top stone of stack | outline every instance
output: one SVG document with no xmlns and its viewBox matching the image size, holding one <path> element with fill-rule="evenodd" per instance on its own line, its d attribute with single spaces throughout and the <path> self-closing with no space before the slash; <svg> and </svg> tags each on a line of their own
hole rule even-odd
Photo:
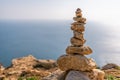
<svg viewBox="0 0 120 80">
<path fill-rule="evenodd" d="M 82 13 L 82 11 L 79 7 L 76 11 L 76 17 L 82 17 L 81 11 Z"/>
<path fill-rule="evenodd" d="M 73 21 L 74 20 L 81 23 L 85 23 L 86 19 L 84 18 L 82 18 L 82 13 L 80 12 L 82 12 L 80 8 L 78 8 L 75 13 L 76 13 L 76 17 L 73 17 Z"/>
</svg>

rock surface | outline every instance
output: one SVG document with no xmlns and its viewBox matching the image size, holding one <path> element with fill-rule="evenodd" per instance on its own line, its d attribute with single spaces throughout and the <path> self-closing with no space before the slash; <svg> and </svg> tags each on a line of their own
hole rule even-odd
<svg viewBox="0 0 120 80">
<path fill-rule="evenodd" d="M 71 44 L 75 46 L 82 46 L 85 42 L 87 40 L 82 39 L 78 39 L 73 37 L 72 39 L 71 37 Z"/>
<path fill-rule="evenodd" d="M 87 75 L 80 71 L 70 71 L 67 75 L 65 79 L 66 80 L 90 80 Z"/>
<path fill-rule="evenodd" d="M 1 65 L 0 65 L 1 67 L 0 68 L 2 71 L 0 75 L 0 80 L 18 80 L 18 77 L 26 77 L 24 78 L 29 77 L 36 76 L 41 77 L 40 80 L 42 80 L 43 77 L 43 80 L 64 80 L 67 75 L 70 72 L 66 71 L 68 72 L 64 71 L 61 71 L 61 70 L 57 68 L 57 65 L 53 67 L 49 67 L 51 68 L 49 69 L 45 67 L 44 66 L 46 65 L 42 65 L 47 63 L 51 65 L 51 63 L 57 64 L 56 63 L 56 61 L 52 60 L 41 60 L 37 59 L 31 55 L 29 56 L 19 58 L 13 59 L 13 61 L 12 65 L 7 68 L 5 68 Z M 103 71 L 102 71 L 98 69 L 93 69 L 90 71 L 84 71 L 82 72 L 90 78 L 90 80 L 105 80 L 103 79 L 104 75 L 104 73 L 107 77 L 107 75 L 112 75 L 118 78 L 120 78 L 120 66 L 117 65 L 117 69 L 116 67 L 108 68 L 105 70 L 104 68 L 105 73 Z M 14 60 L 15 62 L 18 61 L 17 64 L 16 62 L 14 66 Z M 25 67 L 26 66 L 26 68 L 23 68 L 23 63 Z M 25 65 L 25 63 L 26 63 L 28 64 Z M 33 64 L 34 62 L 35 64 Z M 113 64 L 112 62 L 111 64 Z M 114 65 L 116 65 L 115 63 Z M 73 69 L 72 71 L 74 71 Z M 28 65 L 29 64 L 31 65 Z M 36 68 L 35 66 L 36 65 Z"/>
<path fill-rule="evenodd" d="M 111 75 L 115 77 L 120 79 L 120 69 L 117 69 L 113 68 L 111 69 L 103 70 L 105 73 L 105 78 L 106 78 Z"/>
<path fill-rule="evenodd" d="M 117 68 L 115 69 L 119 68 L 119 66 L 115 64 L 111 63 L 109 63 L 102 67 L 103 71 L 104 70 L 115 68 Z"/>
<path fill-rule="evenodd" d="M 105 78 L 110 75 L 111 75 L 117 78 L 120 78 L 120 66 L 116 64 L 112 63 L 109 63 L 105 65 L 102 67 L 102 69 L 106 74 Z"/>
<path fill-rule="evenodd" d="M 52 60 L 39 60 L 34 57 L 31 55 L 28 56 L 19 58 L 17 58 L 12 60 L 12 65 L 7 68 L 3 71 L 3 73 L 6 78 L 6 79 L 11 80 L 9 79 L 13 80 L 14 77 L 14 80 L 16 80 L 20 77 L 28 77 L 32 76 L 36 75 L 34 76 L 44 77 L 49 75 L 50 73 L 51 75 L 51 71 L 54 71 L 57 66 L 56 63 L 56 61 Z"/>
<path fill-rule="evenodd" d="M 68 46 L 66 49 L 66 53 L 69 54 L 77 54 L 75 53 L 82 55 L 87 55 L 92 53 L 92 49 L 88 46 L 75 47 L 73 46 Z"/>
<path fill-rule="evenodd" d="M 60 57 L 59 57 L 57 61 L 58 65 L 59 68 L 64 71 L 71 70 L 75 70 L 86 71 L 90 71 L 95 68 L 96 68 L 96 63 L 91 59 L 86 58 L 85 56 L 79 55 L 64 55 Z"/>
<path fill-rule="evenodd" d="M 104 80 L 104 75 L 106 74 L 102 71 L 98 69 L 94 69 L 90 71 L 82 71 L 84 72 L 80 71 L 72 70 L 65 72 L 66 71 L 62 71 L 58 69 L 59 70 L 57 70 L 53 72 L 49 75 L 48 76 L 43 78 L 42 80 Z"/>
<path fill-rule="evenodd" d="M 43 78 L 42 80 L 64 80 L 65 78 L 66 72 L 62 71 L 58 69 L 59 70 L 57 70 L 53 72 L 49 75 L 48 76 Z"/>
<path fill-rule="evenodd" d="M 94 74 L 93 80 L 104 80 L 105 75 L 104 71 L 102 71 L 99 69 L 93 69 L 93 76 Z"/>
<path fill-rule="evenodd" d="M 70 25 L 76 26 L 74 25 L 83 26 L 84 26 L 85 23 L 74 22 Z"/>
<path fill-rule="evenodd" d="M 44 67 L 42 68 L 48 69 L 52 68 L 57 67 L 57 64 L 55 60 L 38 60 L 39 64 L 38 62 L 34 67 L 35 68 L 40 67 Z"/>
<path fill-rule="evenodd" d="M 3 73 L 5 69 L 2 65 L 1 63 L 0 65 L 0 80 L 3 80 L 5 76 Z"/>
<path fill-rule="evenodd" d="M 5 68 L 1 65 L 3 64 L 0 64 L 0 75 L 4 70 Z"/>
<path fill-rule="evenodd" d="M 26 68 L 33 68 L 33 64 L 34 65 L 38 63 L 38 60 L 34 57 L 31 55 L 28 56 L 20 58 L 13 59 L 12 62 L 12 67 L 17 67 L 22 68 L 23 67 L 24 68 L 28 67 Z M 21 67 L 20 67 L 20 66 L 21 66 Z"/>
<path fill-rule="evenodd" d="M 83 71 L 78 71 L 72 70 L 68 73 L 65 80 L 104 80 L 104 75 L 106 74 L 102 71 L 98 69 L 94 69 L 91 71 L 85 71 L 81 72 Z"/>
<path fill-rule="evenodd" d="M 71 30 L 73 30 L 77 32 L 81 32 L 80 33 L 85 31 L 85 29 L 84 24 L 80 23 L 75 23 L 77 22 L 73 23 L 72 27 L 71 25 Z"/>
<path fill-rule="evenodd" d="M 83 34 L 83 33 L 78 32 L 74 31 L 73 34 L 74 32 L 74 37 L 78 39 L 84 39 Z"/>
<path fill-rule="evenodd" d="M 87 18 L 77 17 L 73 17 L 73 21 L 74 20 L 81 23 L 85 23 L 86 19 Z"/>
<path fill-rule="evenodd" d="M 5 69 L 2 65 L 1 63 L 0 65 L 0 71 L 3 71 Z"/>
<path fill-rule="evenodd" d="M 81 14 L 82 10 L 78 8 L 75 13 L 76 13 L 76 17 L 82 17 L 82 12 Z"/>
</svg>

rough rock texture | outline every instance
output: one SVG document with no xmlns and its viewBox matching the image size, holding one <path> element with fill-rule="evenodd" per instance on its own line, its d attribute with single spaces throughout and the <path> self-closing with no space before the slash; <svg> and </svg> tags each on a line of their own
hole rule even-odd
<svg viewBox="0 0 120 80">
<path fill-rule="evenodd" d="M 19 58 L 13 59 L 13 61 L 12 65 L 7 68 L 4 68 L 1 64 L 1 68 L 0 68 L 2 71 L 2 73 L 0 75 L 0 80 L 18 80 L 18 77 L 29 77 L 36 76 L 40 78 L 40 80 L 65 80 L 66 76 L 68 76 L 67 73 L 68 75 L 69 71 L 76 71 L 74 70 L 62 71 L 56 67 L 58 65 L 55 65 L 56 63 L 56 61 L 52 60 L 39 60 L 34 57 L 31 55 L 28 56 Z M 102 70 L 94 69 L 90 70 L 92 71 L 84 71 L 82 72 L 86 75 L 91 79 L 89 80 L 103 80 L 104 72 L 100 71 Z M 120 70 L 114 69 L 115 70 L 111 69 L 107 69 L 109 70 L 104 70 L 108 75 L 112 75 L 111 74 L 115 76 L 115 77 L 119 77 L 120 75 Z M 26 66 L 24 69 L 23 66 Z M 26 80 L 25 78 L 22 80 Z M 50 66 L 50 68 L 47 67 Z M 14 64 L 15 62 L 15 66 Z M 75 80 L 74 78 L 73 80 Z M 16 62 L 17 61 L 19 62 Z M 54 62 L 54 65 L 53 64 Z"/>
<path fill-rule="evenodd" d="M 34 57 L 31 55 L 25 57 L 14 59 L 12 61 L 12 67 L 16 67 L 21 68 L 23 67 L 24 68 L 33 68 L 33 64 L 34 65 L 38 63 L 38 60 Z M 20 67 L 20 66 L 21 66 L 21 67 Z"/>
<path fill-rule="evenodd" d="M 105 73 L 105 78 L 111 75 L 117 78 L 120 78 L 120 69 L 117 69 L 113 68 L 111 69 L 103 70 Z"/>
<path fill-rule="evenodd" d="M 0 75 L 0 80 L 4 80 L 5 76 L 6 75 Z"/>
<path fill-rule="evenodd" d="M 35 68 L 40 67 L 44 67 L 42 68 L 48 69 L 52 68 L 57 67 L 57 64 L 55 60 L 37 60 L 40 62 L 38 63 L 33 67 Z"/>
<path fill-rule="evenodd" d="M 25 57 L 14 59 L 12 61 L 12 67 L 16 67 L 21 68 L 23 67 L 24 68 L 33 68 L 42 67 L 48 69 L 54 67 L 56 67 L 57 64 L 56 63 L 54 60 L 38 60 L 34 57 L 31 55 Z M 21 66 L 21 67 L 20 67 L 20 66 Z"/>
<path fill-rule="evenodd" d="M 73 37 L 72 39 L 71 37 L 71 44 L 75 46 L 82 46 L 85 42 L 87 40 L 82 39 L 78 39 Z"/>
<path fill-rule="evenodd" d="M 85 23 L 75 22 L 74 22 L 70 25 L 73 25 L 84 26 Z"/>
<path fill-rule="evenodd" d="M 83 33 L 78 32 L 74 31 L 73 34 L 74 32 L 74 37 L 78 39 L 84 39 L 83 34 Z"/>
<path fill-rule="evenodd" d="M 2 74 L 5 68 L 1 65 L 3 64 L 0 64 L 0 74 Z"/>
<path fill-rule="evenodd" d="M 93 80 L 104 80 L 105 75 L 104 71 L 102 71 L 99 69 L 93 69 L 93 75 L 96 77 L 93 77 Z M 92 80 L 92 78 L 90 79 Z"/>
<path fill-rule="evenodd" d="M 35 76 L 43 77 L 47 76 L 52 72 L 50 71 L 54 71 L 54 70 L 57 65 L 56 66 L 56 61 L 52 60 L 39 60 L 34 57 L 31 55 L 28 56 L 19 58 L 17 58 L 12 60 L 12 65 L 7 68 L 3 71 L 4 76 L 9 80 L 14 78 L 14 80 L 17 80 L 19 76 L 20 77 L 28 77 L 36 75 Z"/>
<path fill-rule="evenodd" d="M 64 71 L 71 70 L 75 70 L 86 71 L 90 71 L 95 68 L 96 68 L 96 63 L 91 59 L 86 58 L 85 56 L 79 55 L 64 55 L 60 57 L 59 57 L 57 61 L 58 65 L 59 68 Z"/>
<path fill-rule="evenodd" d="M 0 66 L 0 80 L 4 80 L 2 79 L 6 76 L 4 75 L 3 74 L 3 73 L 5 69 L 2 65 L 1 63 Z"/>
<path fill-rule="evenodd" d="M 68 46 L 66 50 L 66 53 L 69 54 L 77 54 L 75 53 L 82 55 L 87 55 L 92 53 L 92 49 L 90 47 L 86 46 L 76 47 L 72 46 Z"/>
<path fill-rule="evenodd" d="M 105 73 L 102 71 L 98 69 L 94 69 L 90 72 L 83 72 L 92 80 L 104 80 Z"/>
<path fill-rule="evenodd" d="M 105 78 L 110 75 L 111 75 L 117 78 L 120 78 L 120 66 L 116 64 L 112 63 L 110 63 L 106 64 L 106 65 L 102 67 L 102 70 L 106 73 Z"/>
<path fill-rule="evenodd" d="M 109 63 L 102 67 L 103 71 L 104 70 L 115 68 L 117 68 L 115 69 L 119 68 L 119 65 L 113 64 L 114 63 Z"/>
<path fill-rule="evenodd" d="M 71 70 L 67 75 L 65 80 L 104 80 L 104 75 L 106 74 L 102 71 L 98 69 L 94 69 L 91 71 L 83 71 L 85 72 L 79 71 Z"/>
<path fill-rule="evenodd" d="M 72 24 L 71 29 L 72 30 L 79 32 L 81 32 L 85 31 L 85 28 L 83 23 L 76 23 L 76 22 Z"/>
<path fill-rule="evenodd" d="M 73 17 L 73 21 L 74 20 L 78 22 L 85 23 L 86 19 L 86 18 L 77 17 Z"/>
<path fill-rule="evenodd" d="M 78 17 L 81 17 L 82 15 L 83 14 L 79 13 L 75 15 Z"/>
<path fill-rule="evenodd" d="M 82 12 L 81 14 L 82 10 L 81 9 L 77 9 L 75 13 L 76 13 L 76 17 L 82 17 Z"/>
<path fill-rule="evenodd" d="M 48 76 L 43 78 L 42 80 L 64 80 L 65 79 L 66 73 L 65 71 L 62 71 L 58 69 L 59 70 L 57 70 L 53 72 L 49 75 Z"/>
<path fill-rule="evenodd" d="M 98 69 L 93 69 L 90 71 L 82 71 L 84 72 L 80 71 L 72 70 L 65 72 L 67 71 L 62 71 L 58 69 L 59 70 L 57 70 L 53 72 L 49 75 L 48 76 L 43 78 L 42 80 L 104 80 L 104 74 L 106 74 L 102 71 Z"/>
<path fill-rule="evenodd" d="M 66 80 L 90 80 L 86 74 L 80 71 L 70 71 L 67 75 L 65 79 Z"/>
<path fill-rule="evenodd" d="M 0 71 L 3 71 L 5 69 L 2 65 L 1 63 L 0 65 Z"/>
</svg>

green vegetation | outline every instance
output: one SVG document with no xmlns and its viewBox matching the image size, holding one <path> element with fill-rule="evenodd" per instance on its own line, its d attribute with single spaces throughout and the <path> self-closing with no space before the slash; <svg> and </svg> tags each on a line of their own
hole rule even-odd
<svg viewBox="0 0 120 80">
<path fill-rule="evenodd" d="M 120 80 L 120 78 L 117 78 L 111 75 L 108 75 L 106 80 Z"/>
<path fill-rule="evenodd" d="M 28 78 L 22 77 L 18 78 L 18 80 L 40 80 L 40 78 L 35 76 L 31 76 L 33 77 L 26 77 Z"/>
<path fill-rule="evenodd" d="M 116 69 L 120 70 L 120 66 L 117 66 Z"/>
</svg>

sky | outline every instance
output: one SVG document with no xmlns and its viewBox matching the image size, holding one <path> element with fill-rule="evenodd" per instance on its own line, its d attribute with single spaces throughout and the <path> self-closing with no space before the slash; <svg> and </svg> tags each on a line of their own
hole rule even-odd
<svg viewBox="0 0 120 80">
<path fill-rule="evenodd" d="M 83 12 L 83 16 L 87 18 L 88 19 L 86 20 L 99 22 L 107 24 L 114 26 L 116 26 L 120 25 L 119 19 L 120 17 L 120 0 L 0 0 L 0 20 L 71 20 L 74 15 L 75 17 L 75 14 L 74 13 L 77 8 L 81 8 Z"/>
</svg>

